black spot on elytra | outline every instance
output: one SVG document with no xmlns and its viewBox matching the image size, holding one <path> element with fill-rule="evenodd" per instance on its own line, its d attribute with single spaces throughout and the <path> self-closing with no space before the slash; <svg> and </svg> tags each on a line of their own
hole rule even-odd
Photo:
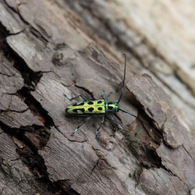
<svg viewBox="0 0 195 195">
<path fill-rule="evenodd" d="M 93 105 L 93 102 L 91 101 L 88 102 L 89 105 Z"/>
<path fill-rule="evenodd" d="M 82 103 L 76 104 L 79 106 L 84 105 L 84 102 L 80 102 Z"/>
<path fill-rule="evenodd" d="M 109 111 L 110 110 L 113 109 L 113 106 L 108 106 Z"/>
<path fill-rule="evenodd" d="M 101 101 L 99 101 L 96 103 L 100 104 L 103 102 Z"/>
<path fill-rule="evenodd" d="M 85 110 L 83 108 L 81 109 L 73 109 L 73 112 L 77 113 L 79 111 L 83 112 L 83 114 Z"/>
<path fill-rule="evenodd" d="M 77 112 L 77 109 L 73 109 L 73 112 Z"/>
<path fill-rule="evenodd" d="M 102 110 L 102 107 L 98 107 L 98 110 Z"/>
<path fill-rule="evenodd" d="M 88 108 L 88 111 L 92 112 L 94 109 L 95 108 Z"/>
<path fill-rule="evenodd" d="M 72 106 L 77 106 L 77 103 L 73 103 L 75 104 L 72 104 Z"/>
</svg>

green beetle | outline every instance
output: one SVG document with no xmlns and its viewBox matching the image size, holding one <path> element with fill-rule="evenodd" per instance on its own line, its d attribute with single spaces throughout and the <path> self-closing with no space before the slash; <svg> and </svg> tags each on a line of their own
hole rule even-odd
<svg viewBox="0 0 195 195">
<path fill-rule="evenodd" d="M 73 98 L 71 98 L 64 94 L 66 98 L 70 100 L 70 101 L 79 97 L 82 97 L 84 101 L 84 102 L 73 103 L 66 108 L 65 113 L 67 115 L 75 115 L 79 116 L 84 115 L 88 116 L 74 131 L 72 134 L 72 136 L 76 133 L 78 129 L 94 115 L 102 115 L 102 119 L 101 123 L 96 132 L 96 137 L 98 134 L 99 130 L 101 127 L 104 121 L 105 115 L 108 114 L 113 121 L 115 119 L 109 114 L 111 113 L 115 113 L 119 111 L 121 111 L 130 115 L 136 118 L 137 118 L 143 123 L 149 126 L 150 127 L 148 124 L 141 120 L 136 116 L 124 110 L 119 108 L 119 104 L 121 100 L 124 88 L 125 79 L 126 71 L 126 56 L 127 55 L 123 54 L 125 57 L 125 62 L 124 73 L 123 84 L 120 96 L 118 102 L 109 102 L 109 97 L 111 94 L 110 92 L 107 97 L 106 99 L 104 96 L 104 91 L 102 91 L 102 99 L 88 101 L 83 95 L 79 95 Z M 117 124 L 119 129 L 121 129 L 121 127 Z"/>
</svg>

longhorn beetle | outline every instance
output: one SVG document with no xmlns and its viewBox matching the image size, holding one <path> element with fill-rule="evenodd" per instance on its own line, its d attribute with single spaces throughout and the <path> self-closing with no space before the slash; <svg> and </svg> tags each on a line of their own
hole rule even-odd
<svg viewBox="0 0 195 195">
<path fill-rule="evenodd" d="M 84 102 L 73 103 L 66 108 L 65 113 L 67 115 L 88 116 L 74 131 L 71 135 L 73 136 L 82 125 L 86 122 L 94 115 L 102 115 L 102 118 L 101 123 L 96 132 L 96 138 L 101 127 L 104 121 L 105 115 L 108 114 L 113 121 L 115 119 L 109 114 L 111 113 L 115 113 L 119 111 L 121 111 L 130 115 L 136 118 L 140 121 L 146 125 L 150 127 L 149 125 L 140 119 L 136 116 L 124 110 L 119 108 L 119 104 L 121 100 L 124 89 L 125 78 L 126 72 L 126 56 L 127 55 L 123 54 L 125 58 L 124 75 L 122 88 L 120 96 L 118 102 L 109 102 L 109 98 L 111 94 L 111 91 L 108 95 L 106 99 L 104 96 L 104 91 L 101 93 L 102 99 L 94 100 L 87 100 L 83 95 L 79 95 L 75 97 L 71 98 L 64 94 L 65 97 L 70 100 L 70 101 L 79 97 L 82 97 L 84 101 Z M 119 125 L 118 124 L 118 128 L 121 129 Z"/>
</svg>

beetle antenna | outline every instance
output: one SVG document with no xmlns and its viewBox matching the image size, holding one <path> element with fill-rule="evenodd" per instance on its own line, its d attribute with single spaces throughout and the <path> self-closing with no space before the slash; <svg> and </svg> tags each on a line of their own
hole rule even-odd
<svg viewBox="0 0 195 195">
<path fill-rule="evenodd" d="M 158 134 L 162 139 L 162 135 L 161 135 L 155 130 L 153 129 L 155 128 L 153 128 L 148 124 L 142 120 L 138 117 L 134 115 L 133 114 L 128 112 L 124 110 L 119 108 L 119 110 L 132 116 L 139 120 L 140 122 L 146 125 L 150 128 L 156 132 L 156 134 Z"/>
<path fill-rule="evenodd" d="M 117 103 L 119 103 L 121 100 L 124 88 L 125 79 L 126 71 L 126 54 L 123 54 L 125 58 L 124 74 L 123 83 L 123 84 L 121 92 L 119 99 Z"/>
</svg>

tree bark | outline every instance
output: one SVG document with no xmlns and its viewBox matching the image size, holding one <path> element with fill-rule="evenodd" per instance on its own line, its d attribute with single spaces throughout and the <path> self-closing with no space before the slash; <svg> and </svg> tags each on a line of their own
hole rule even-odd
<svg viewBox="0 0 195 195">
<path fill-rule="evenodd" d="M 194 40 L 194 36 L 178 26 L 186 24 L 184 19 L 178 15 L 183 2 L 171 3 L 164 0 L 157 5 L 145 4 L 145 10 L 141 0 L 135 2 L 105 1 L 71 1 L 67 0 L 47 1 L 38 0 L 26 1 L 0 0 L 0 7 L 0 143 L 0 195 L 18 194 L 88 194 L 117 195 L 136 194 L 141 195 L 182 194 L 193 194 L 195 183 L 195 144 L 193 139 L 195 106 L 194 94 L 195 90 L 193 83 L 195 79 L 193 65 L 194 61 L 192 53 L 194 45 L 188 39 Z M 97 137 L 95 135 L 103 117 L 94 116 L 80 127 L 73 137 L 71 134 L 86 118 L 75 116 L 71 117 L 65 116 L 65 109 L 69 104 L 84 101 L 81 97 L 72 101 L 67 100 L 64 94 L 72 98 L 81 94 L 89 100 L 100 99 L 103 89 L 106 95 L 112 91 L 109 101 L 117 102 L 120 96 L 123 81 L 124 67 L 124 59 L 121 53 L 125 53 L 127 57 L 127 66 L 124 92 L 118 107 L 132 113 L 136 118 L 120 111 L 111 118 L 107 115 Z M 183 9 L 183 15 L 191 11 Z M 185 39 L 178 42 L 180 35 Z M 159 29 L 164 29 L 164 33 L 160 34 Z M 166 16 L 170 16 L 171 20 L 167 20 Z"/>
</svg>

